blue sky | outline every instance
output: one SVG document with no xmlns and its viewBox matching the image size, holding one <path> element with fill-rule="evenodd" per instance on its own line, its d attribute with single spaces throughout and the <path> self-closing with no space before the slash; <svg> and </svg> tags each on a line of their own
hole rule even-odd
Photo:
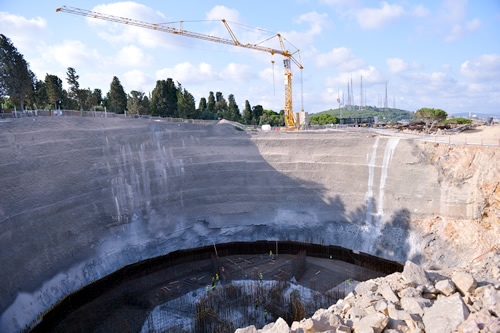
<svg viewBox="0 0 500 333">
<path fill-rule="evenodd" d="M 157 80 L 170 77 L 179 82 L 195 96 L 197 102 L 211 91 L 222 91 L 225 97 L 233 93 L 241 109 L 248 98 L 252 105 L 261 104 L 264 108 L 278 111 L 284 107 L 282 56 L 209 42 L 56 12 L 56 8 L 66 5 L 156 23 L 176 21 L 212 20 L 197 22 L 184 22 L 183 29 L 226 38 L 231 38 L 219 19 L 227 19 L 241 43 L 257 43 L 279 32 L 290 42 L 286 47 L 299 49 L 303 72 L 294 67 L 294 111 L 300 111 L 302 90 L 305 111 L 312 113 L 338 107 L 336 100 L 339 92 L 347 97 L 347 82 L 352 76 L 355 104 L 359 104 L 361 74 L 366 92 L 366 105 L 380 105 L 383 101 L 385 82 L 388 82 L 388 105 L 414 111 L 422 107 L 441 108 L 452 114 L 463 112 L 500 114 L 500 0 L 388 1 L 335 0 L 243 1 L 148 1 L 137 2 L 69 1 L 65 3 L 52 1 L 0 1 L 0 31 L 12 40 L 39 79 L 43 79 L 46 73 L 58 75 L 65 83 L 67 66 L 76 68 L 81 87 L 99 88 L 107 92 L 113 76 L 117 76 L 126 90 L 152 91 Z M 278 41 L 274 39 L 264 45 L 279 49 Z M 273 72 L 272 60 L 276 61 Z"/>
</svg>

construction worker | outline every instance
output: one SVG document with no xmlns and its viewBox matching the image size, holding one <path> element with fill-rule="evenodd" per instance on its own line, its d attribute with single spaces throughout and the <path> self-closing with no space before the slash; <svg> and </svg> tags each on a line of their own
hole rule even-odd
<svg viewBox="0 0 500 333">
<path fill-rule="evenodd" d="M 209 290 L 209 285 L 207 285 L 206 287 L 206 291 L 208 294 Z"/>
<path fill-rule="evenodd" d="M 265 321 L 267 321 L 267 311 L 265 308 L 264 313 Z"/>
<path fill-rule="evenodd" d="M 273 250 L 269 251 L 269 256 L 272 257 L 272 251 Z"/>
<path fill-rule="evenodd" d="M 262 273 L 259 273 L 259 278 L 261 283 L 262 283 L 263 277 Z"/>
<path fill-rule="evenodd" d="M 259 304 L 259 299 L 257 298 L 255 302 L 255 309 L 256 311 Z"/>
<path fill-rule="evenodd" d="M 215 287 L 216 288 L 214 283 L 212 286 L 212 290 L 215 291 Z"/>
<path fill-rule="evenodd" d="M 351 278 L 347 279 L 347 282 L 350 286 L 350 279 Z"/>
<path fill-rule="evenodd" d="M 218 284 L 219 280 L 219 276 L 216 272 L 216 281 Z"/>
</svg>

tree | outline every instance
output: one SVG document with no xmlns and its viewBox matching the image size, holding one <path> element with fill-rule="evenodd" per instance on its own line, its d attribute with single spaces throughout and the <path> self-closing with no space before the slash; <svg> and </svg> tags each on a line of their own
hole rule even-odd
<svg viewBox="0 0 500 333">
<path fill-rule="evenodd" d="M 47 92 L 47 86 L 45 82 L 41 80 L 37 80 L 35 83 L 34 90 L 34 103 L 36 107 L 37 108 L 42 109 L 46 107 L 49 102 Z"/>
<path fill-rule="evenodd" d="M 252 114 L 253 116 L 252 120 L 252 124 L 258 124 L 260 120 L 260 118 L 263 114 L 263 108 L 261 105 L 257 105 L 252 108 Z"/>
<path fill-rule="evenodd" d="M 223 117 L 228 107 L 227 102 L 223 96 L 224 95 L 220 92 L 216 92 L 216 99 L 215 108 L 215 112 L 219 117 Z"/>
<path fill-rule="evenodd" d="M 229 101 L 227 110 L 226 115 L 227 113 L 227 119 L 238 122 L 241 121 L 241 116 L 239 110 L 239 108 L 236 102 L 233 94 L 228 95 L 228 101 Z"/>
<path fill-rule="evenodd" d="M 89 100 L 89 96 L 93 93 L 88 91 L 90 89 L 81 89 L 78 81 L 79 77 L 76 73 L 75 69 L 71 67 L 68 67 L 67 72 L 67 81 L 70 86 L 70 90 L 69 90 L 68 94 L 70 98 L 76 101 L 76 103 L 81 110 L 88 108 Z"/>
<path fill-rule="evenodd" d="M 178 111 L 180 118 L 191 119 L 199 118 L 199 114 L 196 109 L 195 100 L 192 94 L 188 92 L 185 88 L 183 89 L 179 84 L 178 95 Z"/>
<path fill-rule="evenodd" d="M 127 106 L 127 95 L 124 90 L 124 89 L 119 80 L 116 76 L 114 76 L 111 83 L 110 87 L 110 91 L 108 93 L 108 101 L 110 112 L 119 113 L 123 114 Z"/>
<path fill-rule="evenodd" d="M 0 97 L 9 96 L 13 102 L 20 106 L 20 110 L 24 110 L 24 104 L 26 99 L 33 93 L 34 81 L 35 77 L 29 68 L 29 64 L 25 60 L 22 54 L 19 53 L 9 38 L 2 34 L 0 34 Z"/>
<path fill-rule="evenodd" d="M 68 67 L 67 72 L 67 81 L 70 86 L 69 95 L 72 98 L 76 98 L 78 93 L 79 87 L 79 83 L 78 81 L 79 77 L 76 73 L 75 69 L 71 67 Z"/>
<path fill-rule="evenodd" d="M 129 113 L 134 114 L 142 115 L 147 113 L 148 111 L 144 104 L 144 99 L 147 98 L 143 92 L 132 90 L 128 96 L 127 103 L 127 109 Z"/>
<path fill-rule="evenodd" d="M 198 111 L 200 114 L 207 109 L 207 102 L 205 98 L 206 97 L 202 97 L 199 102 Z"/>
<path fill-rule="evenodd" d="M 246 100 L 245 103 L 245 108 L 243 111 L 243 116 L 242 114 L 243 122 L 248 125 L 252 123 L 253 113 L 252 115 L 252 110 L 250 104 L 248 100 Z"/>
<path fill-rule="evenodd" d="M 177 106 L 178 99 L 177 94 L 177 89 L 172 79 L 168 78 L 167 80 L 158 80 L 154 89 L 152 93 L 151 102 L 151 108 L 152 114 L 156 116 L 169 117 L 178 117 Z"/>
<path fill-rule="evenodd" d="M 275 112 L 271 110 L 263 110 L 263 114 L 262 115 L 259 119 L 259 125 L 261 125 L 268 124 L 275 127 L 283 126 L 285 125 L 284 116 L 284 112 L 283 114 Z"/>
<path fill-rule="evenodd" d="M 429 130 L 433 129 L 432 128 L 437 122 L 445 120 L 447 117 L 447 113 L 443 110 L 439 109 L 427 108 L 422 108 L 416 111 L 416 116 L 426 122 L 426 126 L 429 127 L 430 122 L 431 124 Z"/>
<path fill-rule="evenodd" d="M 336 117 L 332 115 L 325 113 L 324 113 L 317 115 L 313 115 L 309 117 L 309 123 L 312 124 L 322 125 L 331 124 L 335 124 L 339 123 L 339 119 Z"/>
<path fill-rule="evenodd" d="M 212 113 L 215 113 L 215 99 L 214 94 L 211 90 L 209 93 L 209 94 L 207 106 L 207 110 Z"/>
<path fill-rule="evenodd" d="M 53 105 L 55 109 L 60 108 L 63 100 L 63 95 L 62 80 L 55 75 L 51 75 L 47 73 L 45 79 L 46 89 L 47 93 L 48 101 L 51 106 Z"/>
<path fill-rule="evenodd" d="M 92 107 L 96 107 L 100 105 L 103 102 L 102 93 L 101 89 L 96 88 L 91 94 L 89 101 L 89 105 Z"/>
</svg>

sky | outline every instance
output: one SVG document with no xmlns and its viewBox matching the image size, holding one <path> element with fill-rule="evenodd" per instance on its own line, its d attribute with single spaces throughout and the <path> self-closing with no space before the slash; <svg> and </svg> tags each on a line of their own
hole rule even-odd
<svg viewBox="0 0 500 333">
<path fill-rule="evenodd" d="M 230 35 L 220 19 L 225 19 L 241 44 L 257 44 L 279 33 L 285 38 L 285 48 L 292 52 L 299 50 L 294 56 L 303 67 L 302 71 L 293 64 L 293 109 L 314 113 L 338 107 L 338 95 L 347 102 L 347 82 L 353 80 L 354 105 L 360 104 L 360 79 L 362 75 L 365 105 L 383 106 L 387 82 L 388 106 L 413 111 L 423 107 L 440 108 L 451 114 L 467 112 L 500 115 L 500 0 L 388 1 L 349 0 L 201 1 L 146 1 L 106 2 L 93 0 L 60 2 L 52 1 L 0 0 L 0 33 L 9 37 L 28 62 L 38 79 L 44 80 L 46 73 L 59 75 L 67 89 L 66 72 L 68 67 L 76 68 L 81 88 L 99 88 L 106 94 L 114 75 L 118 77 L 126 92 L 136 90 L 151 93 L 157 80 L 172 78 L 194 95 L 197 105 L 201 97 L 208 97 L 209 91 L 221 91 L 226 98 L 232 93 L 242 111 L 246 99 L 253 106 L 259 104 L 266 109 L 278 111 L 284 108 L 283 56 L 259 51 L 58 12 L 57 8 L 65 5 L 138 20 L 150 23 L 169 23 L 165 26 L 180 28 L 180 20 L 184 30 L 229 39 Z M 279 40 L 275 37 L 259 45 L 280 50 Z"/>
</svg>

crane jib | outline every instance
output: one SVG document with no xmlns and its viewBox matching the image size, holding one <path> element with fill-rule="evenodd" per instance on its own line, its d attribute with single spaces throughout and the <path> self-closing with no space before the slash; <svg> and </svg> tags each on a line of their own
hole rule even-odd
<svg viewBox="0 0 500 333">
<path fill-rule="evenodd" d="M 279 54 L 284 56 L 285 76 L 285 120 L 286 126 L 298 126 L 293 115 L 292 100 L 292 76 L 290 60 L 301 69 L 304 67 L 292 56 L 300 50 L 297 50 L 292 53 L 285 48 L 283 39 L 279 33 L 270 38 L 276 37 L 279 39 L 281 50 L 266 47 L 255 44 L 241 44 L 236 37 L 225 20 L 222 20 L 232 38 L 228 39 L 190 31 L 182 29 L 182 21 L 180 29 L 141 21 L 87 10 L 74 7 L 64 6 L 56 9 L 56 12 L 62 12 L 99 19 L 112 22 L 135 26 L 142 28 L 174 34 L 194 38 L 235 46 L 271 53 L 272 55 Z"/>
</svg>

